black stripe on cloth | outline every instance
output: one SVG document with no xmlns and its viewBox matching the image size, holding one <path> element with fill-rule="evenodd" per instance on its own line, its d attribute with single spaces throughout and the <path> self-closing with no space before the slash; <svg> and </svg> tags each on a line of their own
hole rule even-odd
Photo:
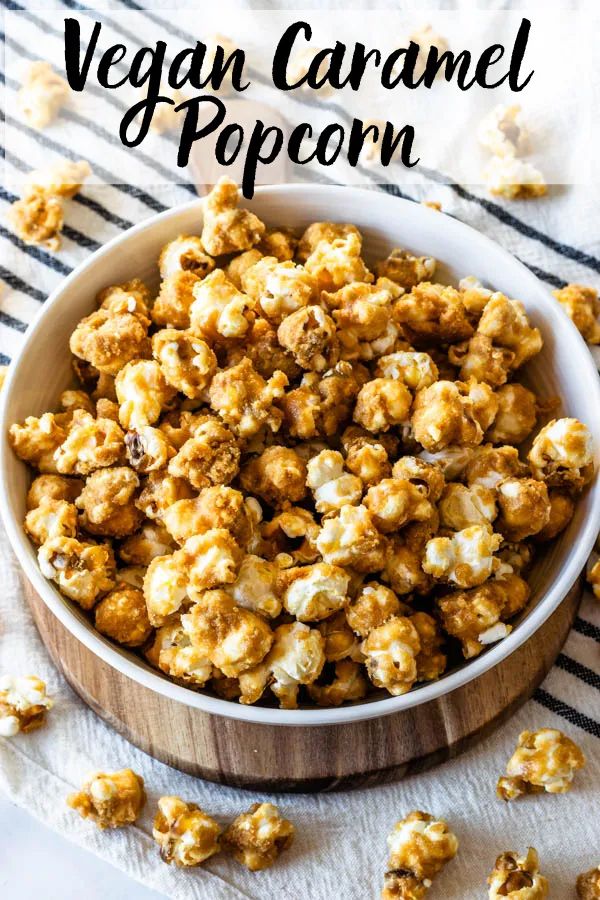
<svg viewBox="0 0 600 900">
<path fill-rule="evenodd" d="M 8 366 L 11 362 L 11 358 L 2 353 L 0 353 L 0 365 Z"/>
<path fill-rule="evenodd" d="M 169 208 L 161 202 L 140 188 L 118 182 L 116 176 L 92 160 L 92 164 L 95 171 L 104 181 L 112 185 L 118 190 L 139 200 L 155 212 L 162 212 Z M 56 152 L 73 161 L 77 160 L 77 154 L 65 146 L 56 141 L 44 136 L 45 145 Z M 38 137 L 33 129 L 6 114 L 0 108 L 0 121 L 5 121 L 29 137 Z"/>
<path fill-rule="evenodd" d="M 8 240 L 20 250 L 33 258 L 37 261 L 58 272 L 63 275 L 69 275 L 72 269 L 53 256 L 49 253 L 34 245 L 30 245 L 26 244 L 12 232 L 0 224 L 0 236 Z"/>
<path fill-rule="evenodd" d="M 23 293 L 40 302 L 44 302 L 46 298 L 46 294 L 27 283 L 14 273 L 3 266 L 0 266 L 0 278 L 14 290 Z"/>
<path fill-rule="evenodd" d="M 600 259 L 584 251 L 554 239 L 530 225 L 528 225 L 498 204 L 474 194 L 461 185 L 452 182 L 447 176 L 434 170 L 417 167 L 421 172 L 433 181 L 445 184 L 462 199 L 478 205 L 495 218 L 532 240 L 540 242 L 555 252 L 599 273 L 600 271 Z M 194 38 L 189 32 L 185 32 L 160 17 L 154 15 L 132 0 L 122 0 L 125 6 L 140 12 L 146 17 L 181 39 L 187 41 Z M 320 107 L 335 113 L 348 123 L 350 118 L 344 109 L 337 104 L 326 100 L 318 102 Z M 254 79 L 271 87 L 271 83 L 253 68 L 249 73 Z M 292 99 L 304 105 L 316 107 L 312 101 L 296 93 Z M 82 10 L 86 7 L 71 0 L 61 0 L 64 4 L 74 9 Z M 372 182 L 372 174 L 357 166 L 358 171 Z M 553 284 L 552 280 L 544 279 Z"/>
<path fill-rule="evenodd" d="M 65 224 L 62 229 L 62 233 L 72 241 L 82 247 L 89 249 L 96 250 L 100 248 L 101 244 L 90 237 L 75 229 Z M 0 198 L 8 202 L 12 203 L 19 199 L 17 196 L 7 191 L 0 186 Z"/>
<path fill-rule="evenodd" d="M 534 265 L 527 262 L 518 256 L 517 259 L 531 271 L 537 277 L 558 289 L 565 287 L 567 283 L 566 281 L 551 273 L 545 271 Z"/>
<path fill-rule="evenodd" d="M 600 642 L 600 628 L 578 616 L 575 620 L 573 627 L 575 631 L 576 631 L 584 636 Z"/>
<path fill-rule="evenodd" d="M 571 723 L 595 737 L 600 738 L 600 724 L 583 713 L 551 695 L 547 691 L 542 688 L 538 688 L 533 695 L 533 699 L 538 703 L 550 711 L 560 716 Z"/>
<path fill-rule="evenodd" d="M 27 328 L 27 323 L 1 310 L 0 311 L 0 324 L 2 324 L 21 333 L 25 332 Z"/>
<path fill-rule="evenodd" d="M 588 667 L 582 664 L 565 654 L 562 653 L 558 656 L 555 664 L 560 668 L 584 682 L 589 686 L 600 690 L 600 674 L 595 672 Z"/>
</svg>

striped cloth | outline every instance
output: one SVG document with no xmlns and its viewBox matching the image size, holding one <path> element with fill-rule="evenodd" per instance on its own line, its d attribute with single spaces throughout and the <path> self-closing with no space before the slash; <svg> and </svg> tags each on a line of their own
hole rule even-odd
<svg viewBox="0 0 600 900">
<path fill-rule="evenodd" d="M 461 898 L 478 897 L 497 852 L 533 844 L 538 848 L 555 897 L 571 897 L 575 874 L 599 862 L 600 793 L 600 603 L 586 595 L 570 638 L 549 676 L 530 702 L 498 733 L 461 758 L 433 772 L 393 786 L 358 793 L 315 797 L 275 798 L 298 826 L 298 839 L 285 864 L 257 877 L 218 857 L 199 873 L 176 873 L 158 861 L 150 838 L 152 805 L 159 793 L 178 793 L 197 802 L 224 821 L 256 798 L 189 778 L 149 759 L 117 736 L 75 697 L 49 663 L 23 604 L 19 569 L 2 535 L 0 553 L 7 588 L 0 599 L 0 650 L 3 670 L 32 671 L 47 679 L 58 702 L 47 730 L 0 744 L 0 785 L 10 797 L 57 830 L 170 897 L 232 900 L 239 897 L 376 898 L 386 858 L 384 838 L 396 819 L 411 808 L 426 808 L 448 818 L 461 838 L 461 851 L 438 896 Z M 68 204 L 62 249 L 57 255 L 22 243 L 6 225 L 5 212 L 16 196 L 0 186 L 0 275 L 5 287 L 0 293 L 0 362 L 7 364 L 18 351 L 22 335 L 48 294 L 90 253 L 131 225 L 194 196 L 192 183 L 166 185 L 162 165 L 148 156 L 146 165 L 156 172 L 156 186 L 140 188 L 116 184 L 88 186 Z M 502 203 L 490 200 L 481 190 L 423 177 L 412 187 L 371 186 L 416 200 L 439 200 L 445 211 L 484 232 L 522 260 L 547 286 L 558 287 L 572 281 L 594 284 L 600 271 L 600 245 L 593 226 L 598 205 L 597 191 L 586 187 L 553 189 L 549 198 L 538 203 Z M 569 796 L 534 798 L 506 808 L 493 800 L 494 783 L 512 750 L 519 730 L 546 725 L 562 728 L 584 747 L 589 762 Z M 63 798 L 89 768 L 131 765 L 146 778 L 151 803 L 139 826 L 107 838 L 65 812 Z M 98 123 L 94 158 L 89 160 L 95 171 L 110 181 L 111 138 Z M 24 150 L 17 156 L 2 149 L 9 175 L 29 170 L 33 134 L 20 122 Z M 44 40 L 48 27 L 30 7 L 31 38 L 26 47 L 10 44 L 24 59 L 36 59 L 35 47 Z M 50 130 L 52 149 L 72 159 L 80 155 L 60 142 L 60 128 Z M 158 0 L 146 14 L 168 34 L 170 26 Z M 104 4 L 103 21 L 110 25 L 112 9 L 142 9 L 136 2 Z M 54 4 L 61 14 L 84 6 L 69 0 Z M 17 86 L 11 72 L 0 76 L 10 92 Z M 0 0 L 5 9 L 23 9 L 22 4 Z M 73 125 L 73 112 L 62 113 Z"/>
</svg>

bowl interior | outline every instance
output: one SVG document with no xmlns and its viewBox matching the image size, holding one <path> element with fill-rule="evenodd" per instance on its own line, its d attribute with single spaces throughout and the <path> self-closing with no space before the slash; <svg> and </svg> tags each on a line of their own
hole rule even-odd
<svg viewBox="0 0 600 900">
<path fill-rule="evenodd" d="M 509 654 L 547 618 L 574 581 L 592 547 L 600 517 L 600 491 L 596 481 L 580 501 L 569 528 L 541 556 L 532 573 L 532 598 L 518 628 L 475 660 L 444 676 L 439 682 L 414 689 L 402 697 L 371 701 L 335 710 L 302 710 L 289 713 L 273 709 L 245 707 L 178 687 L 149 668 L 140 658 L 116 647 L 96 632 L 81 611 L 58 593 L 39 573 L 35 552 L 22 530 L 29 473 L 8 447 L 6 431 L 10 423 L 56 408 L 59 395 L 72 381 L 67 343 L 77 321 L 93 309 L 97 292 L 106 286 L 138 276 L 155 288 L 158 282 L 157 260 L 162 245 L 182 233 L 200 233 L 202 225 L 202 201 L 195 201 L 151 219 L 121 236 L 96 253 L 60 286 L 29 330 L 22 352 L 12 366 L 3 395 L 0 413 L 3 517 L 12 543 L 27 574 L 42 597 L 76 636 L 114 665 L 154 689 L 211 712 L 275 724 L 324 724 L 385 714 L 430 699 L 457 687 Z M 354 222 L 364 235 L 364 254 L 368 262 L 384 256 L 395 246 L 435 257 L 440 261 L 440 281 L 453 281 L 472 273 L 488 286 L 523 301 L 532 323 L 540 328 L 544 339 L 543 351 L 527 366 L 527 382 L 541 397 L 560 397 L 563 413 L 578 417 L 590 427 L 600 452 L 600 392 L 597 375 L 586 346 L 557 303 L 526 268 L 493 242 L 458 221 L 415 203 L 360 189 L 295 185 L 259 189 L 249 207 L 269 225 L 284 225 L 299 229 L 314 221 L 329 220 Z"/>
</svg>

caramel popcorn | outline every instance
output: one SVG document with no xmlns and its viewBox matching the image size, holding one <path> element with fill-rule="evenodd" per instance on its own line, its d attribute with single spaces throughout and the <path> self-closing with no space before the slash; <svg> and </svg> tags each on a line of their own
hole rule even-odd
<svg viewBox="0 0 600 900">
<path fill-rule="evenodd" d="M 217 822 L 204 812 L 200 807 L 193 803 L 188 803 L 175 796 L 164 796 L 158 800 L 158 811 L 154 819 L 152 834 L 160 849 L 160 855 L 164 862 L 181 867 L 189 867 L 201 865 L 204 861 L 219 851 L 220 847 L 219 840 L 221 829 Z"/>
<path fill-rule="evenodd" d="M 458 849 L 458 840 L 443 820 L 436 820 L 434 816 L 421 811 L 413 811 L 395 825 L 387 840 L 390 851 L 388 867 L 385 877 L 382 900 L 394 900 L 398 898 L 409 900 L 421 900 L 431 886 L 433 880 L 448 862 L 454 858 Z"/>
<path fill-rule="evenodd" d="M 115 564 L 112 550 L 107 544 L 93 544 L 66 537 L 50 537 L 38 550 L 38 560 L 43 576 L 55 582 L 63 594 L 76 602 L 84 609 L 90 609 L 101 595 L 114 587 L 114 574 Z"/>
<path fill-rule="evenodd" d="M 600 599 L 600 560 L 597 560 L 589 569 L 586 575 L 587 582 L 589 584 L 596 599 Z"/>
<path fill-rule="evenodd" d="M 581 900 L 598 900 L 600 897 L 600 865 L 578 876 L 576 885 L 577 897 Z"/>
<path fill-rule="evenodd" d="M 247 210 L 238 208 L 239 192 L 235 182 L 222 177 L 204 201 L 204 223 L 201 237 L 202 243 L 208 254 L 214 256 L 250 249 L 262 238 L 265 232 L 265 225 L 252 213 Z"/>
<path fill-rule="evenodd" d="M 298 694 L 300 685 L 310 685 L 318 678 L 325 663 L 324 640 L 319 631 L 299 622 L 281 625 L 273 632 L 273 643 L 271 649 L 261 664 L 255 668 L 242 672 L 239 680 L 241 691 L 240 702 L 244 704 L 255 703 L 260 698 L 268 685 L 279 701 L 281 708 L 296 709 L 298 704 Z"/>
<path fill-rule="evenodd" d="M 285 589 L 283 595 L 283 604 L 286 610 L 293 615 L 301 622 L 317 621 L 326 618 L 346 605 L 348 601 L 347 592 L 350 578 L 341 567 L 322 563 L 289 569 L 285 573 Z"/>
<path fill-rule="evenodd" d="M 492 900 L 497 900 L 502 897 L 514 898 L 514 900 L 544 900 L 548 895 L 548 880 L 539 873 L 539 863 L 537 851 L 530 846 L 525 856 L 521 857 L 513 851 L 509 851 L 502 854 L 497 858 L 494 868 L 487 880 L 490 886 L 488 896 Z"/>
<path fill-rule="evenodd" d="M 210 405 L 241 439 L 255 436 L 262 426 L 266 426 L 276 433 L 281 425 L 282 413 L 274 406 L 274 402 L 283 396 L 288 380 L 283 372 L 276 371 L 267 382 L 256 370 L 247 358 L 238 364 L 215 375 L 209 389 Z"/>
<path fill-rule="evenodd" d="M 257 495 L 275 508 L 285 506 L 302 500 L 306 492 L 306 464 L 293 449 L 279 446 L 268 447 L 262 454 L 250 461 L 241 471 L 240 480 L 242 487 L 250 493 Z"/>
<path fill-rule="evenodd" d="M 541 172 L 532 163 L 506 154 L 505 156 L 493 156 L 484 170 L 484 180 L 491 194 L 510 200 L 519 199 L 529 199 L 543 196 L 547 194 L 547 185 Z"/>
<path fill-rule="evenodd" d="M 553 291 L 553 294 L 586 341 L 590 344 L 595 345 L 600 344 L 600 301 L 598 297 L 598 293 L 594 288 L 578 284 L 568 284 L 562 289 Z"/>
<path fill-rule="evenodd" d="M 507 775 L 500 778 L 497 785 L 497 793 L 500 798 L 509 801 L 528 793 L 548 792 L 553 793 L 564 793 L 569 791 L 576 771 L 585 765 L 585 758 L 579 747 L 559 730 L 547 728 L 543 728 L 535 732 L 523 731 L 519 736 L 517 747 L 506 768 Z"/>
<path fill-rule="evenodd" d="M 76 384 L 61 392 L 55 412 L 40 412 L 9 428 L 13 451 L 34 469 L 24 526 L 37 550 L 41 569 L 63 595 L 80 605 L 105 637 L 132 650 L 167 677 L 191 690 L 209 690 L 227 702 L 256 703 L 269 690 L 285 710 L 306 703 L 324 707 L 359 701 L 381 689 L 397 695 L 441 676 L 459 646 L 468 660 L 507 635 L 530 597 L 525 575 L 542 545 L 561 533 L 574 515 L 576 497 L 593 475 L 593 449 L 587 427 L 573 418 L 552 421 L 536 435 L 536 419 L 552 414 L 559 402 L 540 399 L 517 380 L 520 368 L 542 349 L 542 339 L 521 304 L 468 275 L 455 286 L 435 282 L 437 261 L 425 253 L 397 248 L 367 269 L 359 229 L 348 223 L 314 222 L 301 235 L 270 223 L 268 228 L 239 204 L 235 184 L 222 178 L 206 200 L 202 235 L 176 235 L 160 249 L 158 296 L 137 277 L 108 286 L 95 297 L 95 310 L 77 324 L 69 342 Z M 28 176 L 28 194 L 62 203 L 90 171 L 86 163 L 64 162 Z M 394 879 L 395 889 L 423 896 L 422 882 Z"/>
<path fill-rule="evenodd" d="M 423 564 L 424 571 L 441 580 L 446 580 L 464 588 L 474 587 L 481 584 L 489 578 L 494 569 L 494 552 L 499 548 L 502 539 L 500 535 L 493 533 L 491 527 L 487 525 L 473 525 L 455 533 L 452 537 L 438 537 L 427 542 Z"/>
<path fill-rule="evenodd" d="M 503 578 L 491 580 L 484 584 L 469 590 L 462 590 L 440 597 L 437 601 L 443 627 L 449 635 L 460 640 L 464 657 L 469 659 L 481 653 L 485 647 L 507 636 L 513 627 L 505 622 L 524 607 L 529 596 L 529 589 L 527 583 L 517 575 L 508 575 Z"/>
<path fill-rule="evenodd" d="M 421 648 L 419 634 L 410 620 L 403 616 L 394 616 L 383 624 L 372 629 L 361 645 L 361 649 L 365 656 L 367 672 L 372 682 L 378 687 L 384 687 L 394 696 L 405 694 L 417 680 L 417 669 L 416 658 Z"/>
<path fill-rule="evenodd" d="M 0 736 L 7 738 L 15 736 L 19 732 L 27 733 L 43 725 L 45 720 L 46 712 L 52 708 L 53 702 L 46 694 L 46 683 L 35 676 L 18 676 L 2 675 L 0 679 Z"/>
<path fill-rule="evenodd" d="M 293 840 L 295 831 L 293 824 L 282 817 L 276 806 L 270 803 L 254 803 L 247 812 L 241 814 L 227 827 L 222 837 L 222 847 L 233 854 L 235 859 L 252 871 L 263 870 L 273 865 L 281 852 L 289 848 Z"/>
<path fill-rule="evenodd" d="M 528 133 L 523 119 L 521 106 L 517 104 L 498 104 L 484 118 L 479 125 L 477 133 L 478 140 L 481 145 L 495 156 L 504 157 L 511 157 L 526 152 L 528 145 Z"/>
<path fill-rule="evenodd" d="M 166 279 L 180 271 L 188 271 L 200 278 L 206 277 L 215 268 L 215 261 L 205 250 L 200 238 L 195 235 L 181 235 L 174 240 L 165 245 L 162 249 L 159 258 L 158 263 L 161 279 Z"/>
<path fill-rule="evenodd" d="M 593 451 L 591 435 L 587 427 L 576 419 L 571 418 L 553 419 L 543 427 L 534 440 L 528 458 L 534 477 L 546 482 L 548 486 L 563 488 L 578 493 L 593 476 Z"/>
<path fill-rule="evenodd" d="M 143 779 L 130 769 L 124 769 L 113 773 L 95 772 L 89 775 L 83 783 L 81 791 L 71 794 L 67 798 L 67 804 L 84 818 L 91 818 L 100 829 L 121 827 L 132 824 L 136 821 L 140 814 L 146 799 Z"/>
<path fill-rule="evenodd" d="M 120 644 L 130 647 L 137 647 L 145 643 L 152 633 L 152 627 L 149 620 L 148 613 L 143 591 L 124 584 L 119 584 L 116 588 L 105 595 L 95 608 L 94 612 L 96 629 Z"/>
<path fill-rule="evenodd" d="M 26 120 L 31 127 L 38 129 L 45 129 L 55 119 L 68 97 L 70 92 L 68 83 L 52 69 L 49 62 L 38 60 L 29 64 L 22 81 L 22 85 L 17 94 L 17 103 Z"/>
<path fill-rule="evenodd" d="M 228 677 L 238 677 L 241 673 L 258 665 L 267 654 L 273 641 L 273 635 L 269 626 L 260 616 L 245 608 L 236 605 L 231 596 L 222 590 L 205 591 L 187 614 L 182 617 L 182 625 L 193 646 L 209 659 L 214 665 Z"/>
<path fill-rule="evenodd" d="M 170 624 L 164 625 L 158 628 L 151 646 L 146 651 L 145 656 L 151 664 L 175 680 L 185 685 L 197 688 L 203 687 L 213 674 L 213 665 L 206 655 L 193 646 L 180 621 L 176 621 Z"/>
</svg>

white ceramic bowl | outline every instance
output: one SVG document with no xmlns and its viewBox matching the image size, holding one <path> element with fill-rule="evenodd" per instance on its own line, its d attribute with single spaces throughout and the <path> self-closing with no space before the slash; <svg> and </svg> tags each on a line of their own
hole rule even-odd
<svg viewBox="0 0 600 900">
<path fill-rule="evenodd" d="M 206 712 L 269 725 L 324 725 L 383 716 L 433 699 L 459 687 L 500 662 L 531 636 L 558 606 L 584 566 L 600 527 L 600 481 L 596 478 L 580 501 L 570 527 L 547 550 L 532 572 L 532 600 L 511 634 L 471 661 L 435 681 L 399 697 L 387 697 L 340 708 L 289 711 L 237 704 L 178 686 L 146 665 L 138 656 L 117 647 L 95 631 L 86 616 L 39 573 L 35 551 L 23 531 L 26 490 L 30 476 L 25 465 L 11 452 L 6 436 L 9 424 L 56 407 L 58 396 L 72 381 L 67 341 L 77 321 L 93 309 L 95 294 L 104 287 L 137 276 L 156 286 L 158 279 L 156 263 L 161 246 L 181 233 L 200 233 L 202 221 L 202 200 L 197 200 L 149 219 L 112 240 L 66 278 L 41 309 L 27 333 L 19 357 L 13 362 L 1 397 L 0 418 L 1 511 L 10 540 L 25 573 L 48 607 L 76 638 L 114 668 L 152 690 Z M 544 351 L 528 366 L 527 377 L 532 387 L 543 396 L 560 396 L 565 414 L 578 417 L 590 427 L 600 456 L 600 385 L 592 359 L 578 332 L 548 292 L 522 264 L 490 240 L 464 224 L 421 205 L 380 193 L 345 187 L 294 185 L 260 188 L 248 206 L 266 223 L 302 227 L 313 221 L 330 220 L 354 222 L 364 234 L 364 250 L 367 261 L 385 256 L 396 245 L 438 258 L 441 264 L 440 280 L 454 280 L 473 273 L 487 285 L 522 300 L 533 323 L 543 331 Z"/>
</svg>

